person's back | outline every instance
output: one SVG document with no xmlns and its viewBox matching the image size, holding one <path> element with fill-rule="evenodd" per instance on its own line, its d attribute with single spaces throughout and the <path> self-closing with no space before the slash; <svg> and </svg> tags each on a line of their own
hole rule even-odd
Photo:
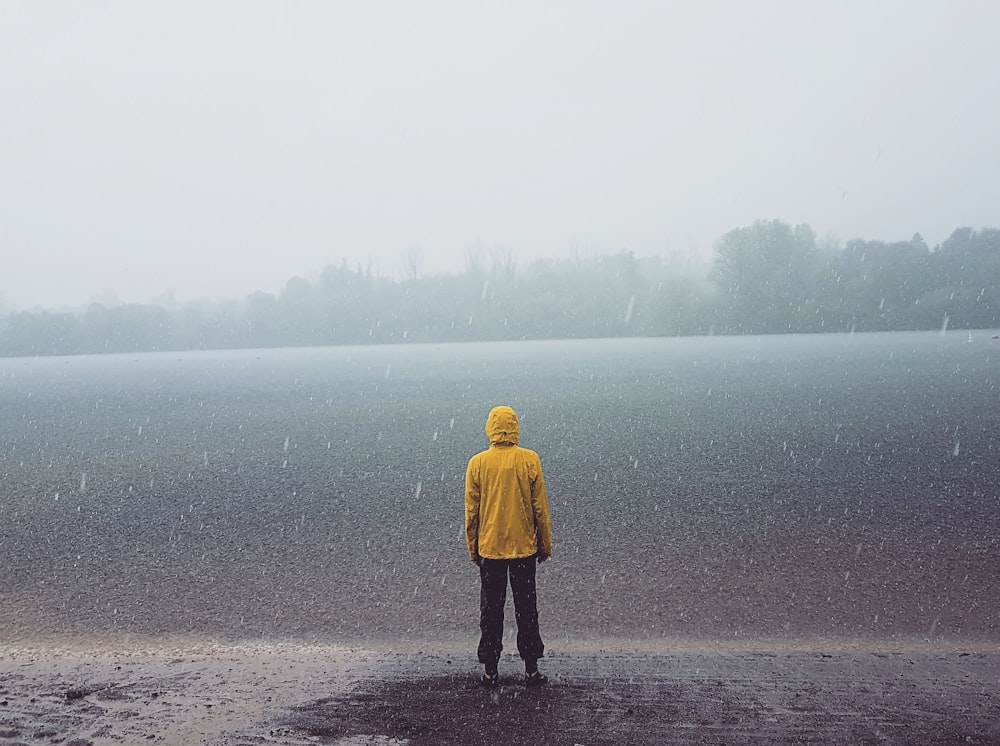
<svg viewBox="0 0 1000 746">
<path fill-rule="evenodd" d="M 535 563 L 545 561 L 552 553 L 551 526 L 544 478 L 538 453 L 519 446 L 519 424 L 516 413 L 510 407 L 500 406 L 490 412 L 485 429 L 491 446 L 472 457 L 467 467 L 465 496 L 466 536 L 470 557 L 481 569 L 481 637 L 478 655 L 486 670 L 483 682 L 493 686 L 497 680 L 497 666 L 502 648 L 503 612 L 509 571 L 518 627 L 518 649 L 524 660 L 528 684 L 544 683 L 546 678 L 537 673 L 537 659 L 542 657 L 544 648 L 538 630 L 535 583 Z"/>
<path fill-rule="evenodd" d="M 515 412 L 508 407 L 498 407 L 491 411 L 486 433 L 492 438 L 490 448 L 474 456 L 470 461 L 467 472 L 467 520 L 467 530 L 472 532 L 469 538 L 470 555 L 474 561 L 476 556 L 492 559 L 512 559 L 528 557 L 540 553 L 546 557 L 551 554 L 551 530 L 543 476 L 539 454 L 518 445 L 519 428 Z"/>
</svg>

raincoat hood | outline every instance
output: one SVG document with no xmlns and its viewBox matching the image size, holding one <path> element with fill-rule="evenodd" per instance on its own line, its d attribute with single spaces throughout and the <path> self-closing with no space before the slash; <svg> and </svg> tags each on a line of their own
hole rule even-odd
<svg viewBox="0 0 1000 746">
<path fill-rule="evenodd" d="M 486 434 L 491 444 L 501 443 L 518 444 L 519 436 L 519 422 L 516 412 L 508 406 L 497 406 L 492 409 L 488 417 L 485 429 Z"/>
</svg>

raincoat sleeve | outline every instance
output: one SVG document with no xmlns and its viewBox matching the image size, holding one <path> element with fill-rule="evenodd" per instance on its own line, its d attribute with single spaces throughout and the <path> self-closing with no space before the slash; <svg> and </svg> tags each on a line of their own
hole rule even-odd
<svg viewBox="0 0 1000 746">
<path fill-rule="evenodd" d="M 478 558 L 479 525 L 480 517 L 481 485 L 480 485 L 476 458 L 474 457 L 468 464 L 466 475 L 465 490 L 465 533 L 470 558 L 474 561 Z"/>
<path fill-rule="evenodd" d="M 552 555 L 553 547 L 551 522 L 543 472 L 541 466 L 540 459 L 536 458 L 535 464 L 537 471 L 531 483 L 531 503 L 534 516 L 538 549 L 538 554 L 543 557 L 548 557 Z"/>
</svg>

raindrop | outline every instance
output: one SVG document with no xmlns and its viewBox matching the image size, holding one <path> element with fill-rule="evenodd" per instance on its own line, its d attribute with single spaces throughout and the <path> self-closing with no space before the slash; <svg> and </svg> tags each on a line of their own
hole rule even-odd
<svg viewBox="0 0 1000 746">
<path fill-rule="evenodd" d="M 634 295 L 629 299 L 624 319 L 624 323 L 628 324 L 632 317 L 634 309 L 635 299 Z"/>
</svg>

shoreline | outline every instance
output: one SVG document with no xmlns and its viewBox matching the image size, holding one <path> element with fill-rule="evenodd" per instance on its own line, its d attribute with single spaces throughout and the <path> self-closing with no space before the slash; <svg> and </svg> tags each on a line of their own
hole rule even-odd
<svg viewBox="0 0 1000 746">
<path fill-rule="evenodd" d="M 235 638 L 206 635 L 122 635 L 68 634 L 0 641 L 0 660 L 78 658 L 82 660 L 114 655 L 126 658 L 263 654 L 276 655 L 332 654 L 393 655 L 434 654 L 475 658 L 476 637 L 471 632 L 468 640 L 394 639 L 359 639 L 355 640 L 282 637 Z M 1000 654 L 1000 640 L 977 638 L 954 638 L 932 639 L 914 636 L 884 637 L 844 637 L 817 635 L 804 635 L 781 637 L 750 636 L 726 638 L 718 637 L 667 637 L 654 639 L 606 636 L 583 636 L 570 638 L 559 635 L 545 637 L 547 656 L 601 654 L 622 654 L 663 655 L 694 653 L 963 653 Z M 507 627 L 504 639 L 506 656 L 516 649 L 512 628 Z"/>
<path fill-rule="evenodd" d="M 969 743 L 995 743 L 1000 736 L 1000 641 L 881 641 L 878 646 L 844 640 L 745 641 L 674 640 L 653 650 L 623 639 L 551 646 L 542 665 L 552 681 L 543 691 L 528 690 L 520 683 L 519 662 L 509 645 L 501 663 L 501 688 L 493 693 L 477 687 L 478 668 L 472 647 L 452 645 L 351 645 L 282 640 L 229 642 L 176 637 L 155 639 L 68 639 L 0 644 L 0 746 L 40 742 L 93 746 L 139 744 L 229 746 L 331 744 L 338 746 L 394 746 L 426 744 L 510 744 L 729 743 L 941 742 L 942 735 Z M 531 736 L 515 726 L 527 722 Z"/>
</svg>

